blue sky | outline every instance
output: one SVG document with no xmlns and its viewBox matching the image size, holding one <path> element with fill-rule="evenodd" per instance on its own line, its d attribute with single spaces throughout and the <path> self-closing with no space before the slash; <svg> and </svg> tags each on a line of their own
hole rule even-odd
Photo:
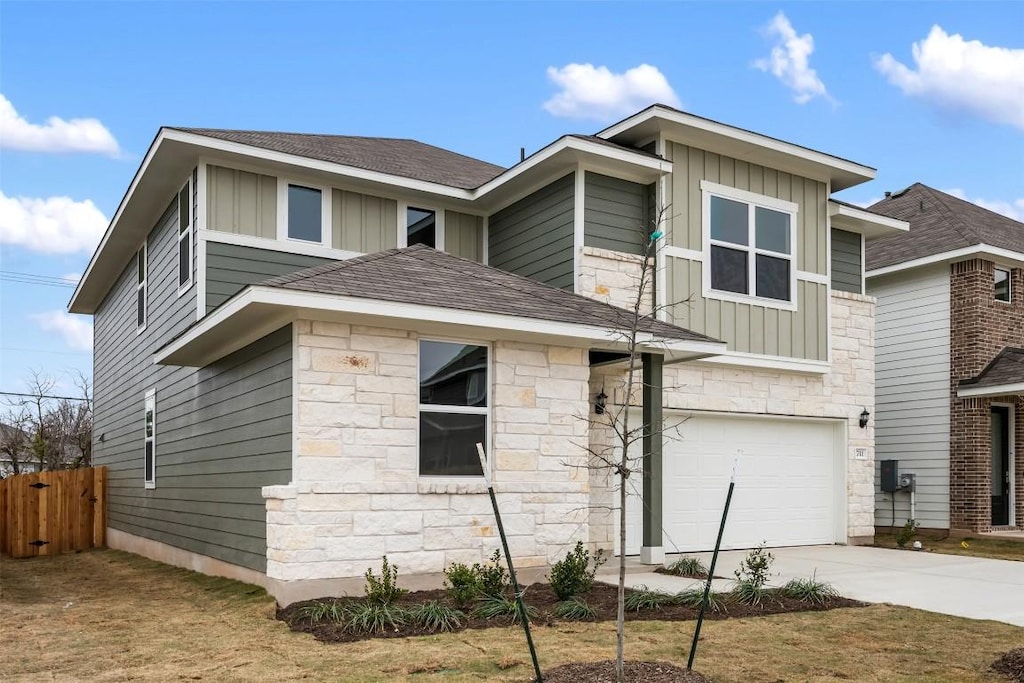
<svg viewBox="0 0 1024 683">
<path fill-rule="evenodd" d="M 673 102 L 692 112 L 878 167 L 878 180 L 840 195 L 861 204 L 917 181 L 964 196 L 1024 220 L 1024 3 L 513 3 L 373 3 L 2 3 L 0 27 L 0 309 L 0 390 L 18 391 L 31 368 L 57 376 L 70 391 L 69 371 L 91 372 L 89 319 L 62 313 L 72 290 L 58 281 L 80 274 L 160 125 L 176 125 L 409 137 L 508 166 L 517 161 L 520 146 L 532 152 L 565 132 L 593 132 L 656 99 Z"/>
</svg>

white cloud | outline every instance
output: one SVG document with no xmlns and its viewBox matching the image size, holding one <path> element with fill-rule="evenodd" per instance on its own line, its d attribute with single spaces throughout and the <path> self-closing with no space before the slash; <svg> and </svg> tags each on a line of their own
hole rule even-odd
<svg viewBox="0 0 1024 683">
<path fill-rule="evenodd" d="M 794 101 L 802 105 L 816 97 L 821 97 L 832 101 L 823 82 L 808 62 L 814 51 L 814 39 L 810 32 L 799 36 L 784 13 L 779 12 L 763 30 L 766 35 L 775 39 L 770 56 L 754 61 L 754 67 L 772 74 L 793 92 Z"/>
<path fill-rule="evenodd" d="M 934 25 L 924 41 L 913 43 L 912 52 L 916 70 L 905 65 L 888 53 L 875 60 L 875 68 L 906 95 L 919 97 L 949 110 L 966 112 L 997 123 L 1009 124 L 1024 129 L 1024 50 L 988 46 L 976 40 L 967 41 L 959 34 L 948 35 L 940 26 Z"/>
<path fill-rule="evenodd" d="M 606 120 L 631 114 L 655 103 L 661 103 L 680 108 L 681 102 L 665 77 L 656 66 L 645 64 L 629 69 L 623 73 L 614 73 L 604 66 L 571 63 L 561 68 L 548 67 L 547 75 L 561 90 L 543 104 L 545 110 L 558 117 Z"/>
<path fill-rule="evenodd" d="M 47 253 L 57 253 L 92 252 L 107 227 L 108 220 L 90 199 L 79 202 L 63 196 L 45 198 L 9 197 L 0 191 L 0 243 L 22 246 L 32 250 Z"/>
<path fill-rule="evenodd" d="M 93 346 L 93 332 L 92 325 L 80 316 L 72 315 L 60 310 L 55 310 L 31 315 L 32 319 L 45 331 L 59 334 L 67 346 L 74 350 L 91 351 Z"/>
<path fill-rule="evenodd" d="M 968 201 L 988 210 L 1004 215 L 1017 221 L 1024 222 L 1024 197 L 1013 200 L 994 200 L 978 198 L 971 198 L 962 189 L 956 188 L 943 190 L 942 191 L 959 198 Z"/>
<path fill-rule="evenodd" d="M 120 147 L 113 135 L 98 119 L 90 118 L 64 120 L 55 116 L 48 118 L 44 124 L 34 124 L 21 117 L 7 98 L 0 94 L 0 148 L 4 148 L 40 152 L 83 152 L 98 153 L 116 157 L 120 155 Z"/>
</svg>

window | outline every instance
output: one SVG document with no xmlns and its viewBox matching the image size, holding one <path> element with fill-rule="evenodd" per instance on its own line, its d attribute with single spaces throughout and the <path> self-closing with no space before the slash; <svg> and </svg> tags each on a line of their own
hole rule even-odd
<svg viewBox="0 0 1024 683">
<path fill-rule="evenodd" d="M 285 186 L 283 202 L 285 208 L 284 217 L 284 228 L 285 236 L 290 239 L 323 244 L 327 228 L 325 224 L 329 211 L 325 206 L 327 194 L 323 189 L 290 183 Z"/>
<path fill-rule="evenodd" d="M 192 245 L 193 205 L 191 193 L 191 182 L 187 181 L 178 195 L 179 230 L 177 239 L 178 255 L 178 286 L 179 294 L 188 289 L 192 283 Z"/>
<path fill-rule="evenodd" d="M 704 197 L 704 219 L 708 248 L 705 278 L 705 294 L 715 298 L 757 298 L 761 304 L 783 306 L 794 303 L 795 276 L 794 247 L 797 206 L 791 203 L 711 183 L 705 181 L 701 184 Z"/>
<path fill-rule="evenodd" d="M 407 246 L 422 244 L 435 248 L 437 247 L 436 213 L 432 210 L 408 207 L 407 212 Z"/>
<path fill-rule="evenodd" d="M 145 394 L 144 413 L 144 483 L 146 488 L 155 488 L 155 390 L 151 389 Z"/>
<path fill-rule="evenodd" d="M 1008 269 L 995 268 L 994 273 L 994 296 L 996 301 L 1011 302 L 1011 273 Z"/>
<path fill-rule="evenodd" d="M 147 245 L 144 243 L 137 253 L 137 286 L 136 290 L 137 306 L 137 332 L 141 332 L 145 329 L 147 320 L 147 298 L 146 294 L 147 286 Z"/>
<path fill-rule="evenodd" d="M 419 473 L 425 476 L 483 476 L 476 447 L 477 442 L 487 444 L 489 413 L 488 389 L 489 385 L 488 350 L 486 346 L 423 340 L 420 344 L 419 373 L 420 382 Z"/>
</svg>

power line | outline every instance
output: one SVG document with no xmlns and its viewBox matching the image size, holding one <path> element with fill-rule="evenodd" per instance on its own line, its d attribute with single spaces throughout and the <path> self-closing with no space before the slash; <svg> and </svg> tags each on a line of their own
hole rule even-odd
<svg viewBox="0 0 1024 683">
<path fill-rule="evenodd" d="M 90 398 L 64 396 L 46 395 L 33 394 L 13 392 L 0 391 L 0 395 L 33 398 L 40 398 L 60 400 L 65 400 L 91 402 Z"/>
<path fill-rule="evenodd" d="M 0 350 L 31 353 L 50 354 L 73 355 L 91 355 L 92 351 L 67 351 L 57 350 L 35 349 L 18 347 L 4 346 L 0 346 Z"/>
<path fill-rule="evenodd" d="M 70 288 L 75 288 L 75 284 L 61 277 L 11 271 L 0 270 L 0 280 L 25 284 L 30 284 Z"/>
</svg>

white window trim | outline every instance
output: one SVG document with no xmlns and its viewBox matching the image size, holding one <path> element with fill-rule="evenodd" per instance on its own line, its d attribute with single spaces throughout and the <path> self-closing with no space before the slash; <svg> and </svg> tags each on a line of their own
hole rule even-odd
<svg viewBox="0 0 1024 683">
<path fill-rule="evenodd" d="M 331 187 L 317 183 L 313 183 L 284 177 L 277 177 L 277 236 L 280 241 L 295 244 L 318 245 L 330 248 L 332 239 L 331 232 L 332 217 L 331 212 L 333 191 Z M 289 237 L 288 214 L 288 189 L 290 185 L 316 190 L 321 193 L 321 233 L 319 242 Z"/>
<path fill-rule="evenodd" d="M 704 247 L 701 253 L 706 267 L 702 268 L 702 293 L 705 298 L 748 304 L 791 311 L 796 311 L 798 307 L 797 272 L 797 221 L 800 209 L 796 203 L 769 197 L 703 180 L 700 183 L 702 198 L 702 242 Z M 790 300 L 786 301 L 749 294 L 743 294 L 713 289 L 711 285 L 711 249 L 712 245 L 745 251 L 748 255 L 748 289 L 756 292 L 756 254 L 789 260 Z M 748 229 L 751 240 L 745 248 L 741 245 L 713 240 L 710 234 L 710 201 L 712 196 L 745 203 L 749 206 L 750 218 Z M 790 234 L 791 254 L 785 254 L 757 248 L 754 217 L 756 206 L 790 214 Z"/>
<path fill-rule="evenodd" d="M 136 295 L 133 310 L 135 312 L 137 325 L 136 334 L 142 334 L 146 329 L 148 325 L 148 283 L 150 271 L 148 260 L 148 239 L 142 243 L 141 248 L 136 252 L 135 267 L 135 275 L 137 283 L 135 289 Z M 137 309 L 138 295 L 140 289 L 143 293 L 143 321 L 141 325 L 138 325 Z M 138 282 L 138 261 L 140 254 L 144 265 L 144 276 L 142 282 Z"/>
<path fill-rule="evenodd" d="M 1012 268 L 996 265 L 993 274 L 993 287 L 995 284 L 995 271 L 1001 271 L 1007 274 L 1007 294 L 1008 296 L 1006 300 L 999 299 L 994 296 L 994 301 L 1006 305 L 1012 305 L 1013 301 Z"/>
<path fill-rule="evenodd" d="M 188 224 L 184 233 L 180 231 L 180 216 L 179 220 L 175 254 L 177 265 L 176 270 L 178 286 L 177 291 L 177 297 L 181 296 L 191 288 L 195 280 L 194 274 L 195 248 L 193 237 L 195 230 L 195 189 L 192 174 L 190 174 L 184 185 L 176 196 L 180 213 L 180 196 L 182 190 L 186 191 L 188 199 Z M 182 284 L 181 277 L 181 261 L 180 257 L 181 243 L 186 240 L 189 247 L 188 272 L 188 279 Z"/>
<path fill-rule="evenodd" d="M 143 427 L 144 437 L 143 460 L 144 487 L 147 489 L 156 489 L 156 443 L 157 423 L 156 410 L 155 389 L 149 389 L 145 394 Z M 147 443 L 152 443 L 152 479 L 145 479 L 145 447 Z M 153 431 L 152 436 L 147 435 L 145 431 L 145 415 L 152 409 L 153 419 Z"/>
<path fill-rule="evenodd" d="M 491 344 L 483 341 L 437 337 L 420 337 L 417 341 L 417 363 L 416 372 L 417 382 L 416 386 L 418 407 L 416 427 L 417 461 L 417 477 L 428 482 L 468 482 L 485 481 L 493 476 L 494 469 L 493 465 L 494 457 L 491 446 L 492 440 L 492 427 L 491 410 L 494 393 L 492 383 L 493 348 Z M 421 359 L 420 343 L 432 342 L 478 346 L 486 347 L 487 351 L 486 383 L 487 391 L 487 406 L 482 408 L 471 406 L 454 406 L 435 404 L 423 404 L 419 402 L 420 395 Z M 486 456 L 486 476 L 427 475 L 420 473 L 420 412 L 430 412 L 452 414 L 470 414 L 485 415 L 485 438 L 484 449 Z"/>
<path fill-rule="evenodd" d="M 398 201 L 398 227 L 397 244 L 399 248 L 408 248 L 408 209 L 434 212 L 435 218 L 435 249 L 445 251 L 445 219 L 444 215 L 446 210 L 435 205 L 423 203 L 417 203 L 405 201 Z"/>
</svg>

